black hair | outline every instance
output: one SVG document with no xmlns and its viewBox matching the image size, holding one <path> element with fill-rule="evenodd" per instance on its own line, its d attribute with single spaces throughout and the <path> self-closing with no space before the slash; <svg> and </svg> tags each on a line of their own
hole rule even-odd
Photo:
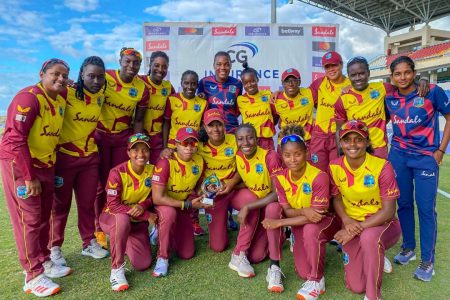
<svg viewBox="0 0 450 300">
<path fill-rule="evenodd" d="M 151 66 L 155 59 L 159 57 L 164 58 L 167 62 L 168 65 L 169 63 L 169 57 L 165 52 L 161 51 L 155 51 L 154 53 L 153 51 L 150 57 L 149 70 L 147 75 L 150 76 L 151 74 Z"/>
<path fill-rule="evenodd" d="M 250 74 L 248 73 L 254 74 L 258 81 L 258 76 L 257 71 L 253 68 L 249 67 L 248 63 L 246 62 L 245 61 L 242 65 L 242 66 L 244 69 L 242 72 L 240 76 L 241 78 L 242 79 L 245 74 Z"/>
<path fill-rule="evenodd" d="M 349 73 L 349 70 L 352 65 L 356 64 L 360 64 L 364 65 L 364 66 L 368 72 L 370 72 L 369 67 L 369 65 L 367 59 L 363 57 L 359 56 L 358 56 L 349 60 L 347 64 L 347 73 Z"/>
<path fill-rule="evenodd" d="M 290 124 L 292 125 L 287 125 L 282 128 L 279 134 L 280 138 L 282 138 L 289 135 L 297 135 L 303 138 L 304 140 L 304 130 L 302 126 L 295 124 Z M 299 141 L 301 142 L 297 142 L 301 147 L 303 150 L 307 150 L 307 147 L 305 141 Z M 280 146 L 282 150 L 284 148 L 285 144 L 284 144 Z"/>
<path fill-rule="evenodd" d="M 203 143 L 206 143 L 209 139 L 209 138 L 206 131 L 205 126 L 206 125 L 202 125 L 200 128 L 198 134 L 199 132 L 199 141 Z"/>
<path fill-rule="evenodd" d="M 103 61 L 100 57 L 96 56 L 90 56 L 85 59 L 82 64 L 80 68 L 78 79 L 76 83 L 76 89 L 75 94 L 77 99 L 84 101 L 84 82 L 82 78 L 82 74 L 84 70 L 84 68 L 88 65 L 93 65 L 98 66 L 105 70 L 105 65 Z M 103 88 L 103 92 L 105 92 L 107 84 L 106 80 Z"/>
<path fill-rule="evenodd" d="M 181 82 L 182 82 L 185 76 L 192 75 L 196 78 L 197 82 L 199 81 L 199 77 L 197 73 L 195 71 L 191 70 L 187 70 L 183 72 L 181 78 Z"/>
<path fill-rule="evenodd" d="M 366 152 L 370 154 L 373 154 L 374 153 L 374 149 L 372 145 L 369 137 L 367 137 L 368 144 L 366 148 Z M 339 156 L 343 156 L 344 154 L 343 149 L 342 151 L 342 147 L 338 147 L 338 152 Z"/>
<path fill-rule="evenodd" d="M 53 58 L 44 62 L 41 68 L 40 72 L 45 73 L 46 73 L 46 71 L 55 65 L 60 64 L 62 64 L 70 73 L 70 68 L 68 64 L 64 61 L 60 59 L 54 58 Z"/>
<path fill-rule="evenodd" d="M 216 61 L 217 57 L 224 56 L 228 58 L 231 64 L 231 57 L 229 53 L 224 51 L 220 51 L 216 53 L 214 57 L 214 62 Z"/>
<path fill-rule="evenodd" d="M 413 60 L 410 57 L 406 56 L 399 56 L 391 62 L 390 67 L 391 74 L 394 73 L 395 68 L 398 64 L 403 63 L 407 63 L 405 64 L 409 65 L 413 72 L 415 71 L 415 64 Z"/>
<path fill-rule="evenodd" d="M 251 130 L 256 138 L 257 138 L 257 133 L 255 127 L 250 123 L 244 123 L 240 125 L 239 125 L 235 132 L 235 135 L 237 135 L 239 131 L 243 129 L 247 129 Z"/>
</svg>

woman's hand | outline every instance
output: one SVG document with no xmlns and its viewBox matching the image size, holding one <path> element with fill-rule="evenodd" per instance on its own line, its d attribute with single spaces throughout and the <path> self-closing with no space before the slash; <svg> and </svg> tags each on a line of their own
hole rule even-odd
<svg viewBox="0 0 450 300">
<path fill-rule="evenodd" d="M 167 159 L 171 158 L 172 157 L 175 150 L 170 148 L 166 148 L 162 150 L 160 154 L 160 158 Z"/>
<path fill-rule="evenodd" d="M 233 186 L 229 185 L 228 185 L 224 182 L 222 182 L 221 185 L 222 185 L 221 189 L 217 192 L 216 196 L 228 194 L 233 190 Z"/>
<path fill-rule="evenodd" d="M 324 216 L 323 214 L 322 214 L 318 211 L 312 208 L 303 208 L 301 212 L 303 216 L 305 216 L 310 222 L 317 223 L 321 221 Z"/>
<path fill-rule="evenodd" d="M 242 226 L 246 226 L 246 223 L 245 223 L 247 215 L 248 215 L 249 210 L 247 206 L 243 206 L 245 207 L 242 207 L 238 214 L 237 219 L 240 225 Z"/>
<path fill-rule="evenodd" d="M 276 229 L 280 227 L 281 227 L 281 221 L 278 219 L 268 219 L 266 218 L 261 222 L 263 226 L 266 230 L 269 229 Z"/>
<path fill-rule="evenodd" d="M 199 93 L 196 95 L 200 98 L 207 100 L 206 98 L 206 94 L 203 92 Z"/>
<path fill-rule="evenodd" d="M 346 244 L 354 238 L 354 236 L 350 235 L 345 229 L 341 229 L 341 230 L 337 232 L 334 236 L 334 239 L 336 239 L 336 241 L 342 245 L 344 245 Z"/>
<path fill-rule="evenodd" d="M 214 205 L 209 205 L 202 203 L 204 196 L 200 196 L 191 200 L 192 206 L 194 209 L 198 209 L 202 208 L 206 209 L 214 207 L 212 206 Z"/>
<path fill-rule="evenodd" d="M 436 161 L 439 167 L 441 165 L 444 155 L 444 153 L 442 151 L 438 150 L 433 153 L 433 156 Z"/>
<path fill-rule="evenodd" d="M 158 218 L 157 214 L 155 213 L 149 213 L 148 223 L 149 222 L 151 224 L 156 224 L 156 222 Z"/>
<path fill-rule="evenodd" d="M 354 235 L 352 236 L 359 235 L 363 230 L 363 226 L 362 228 L 361 223 L 355 220 L 353 222 L 349 223 L 344 226 L 345 229 L 349 235 Z"/>
<path fill-rule="evenodd" d="M 141 206 L 137 204 L 136 203 L 128 212 L 128 214 L 132 217 L 139 217 L 143 212 L 144 214 L 144 208 Z"/>
<path fill-rule="evenodd" d="M 41 185 L 39 180 L 37 179 L 33 179 L 35 180 L 27 181 L 26 179 L 25 184 L 27 193 L 26 195 L 27 197 L 32 196 L 39 196 L 42 191 Z"/>
</svg>

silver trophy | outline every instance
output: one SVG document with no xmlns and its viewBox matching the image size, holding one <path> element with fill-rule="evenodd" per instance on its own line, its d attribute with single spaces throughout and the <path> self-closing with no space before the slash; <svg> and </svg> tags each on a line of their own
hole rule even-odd
<svg viewBox="0 0 450 300">
<path fill-rule="evenodd" d="M 212 174 L 204 179 L 203 184 L 202 182 L 201 188 L 204 194 L 204 198 L 202 199 L 202 203 L 206 205 L 213 205 L 214 203 L 214 199 L 217 193 L 221 190 L 222 186 L 220 179 L 215 175 L 217 174 Z"/>
</svg>

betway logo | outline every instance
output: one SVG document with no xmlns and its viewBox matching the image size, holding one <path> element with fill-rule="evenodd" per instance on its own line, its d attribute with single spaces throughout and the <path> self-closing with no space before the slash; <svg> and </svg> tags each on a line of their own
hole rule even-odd
<svg viewBox="0 0 450 300">
<path fill-rule="evenodd" d="M 320 26 L 313 26 L 312 29 L 312 36 L 329 37 L 336 37 L 336 27 Z"/>
<path fill-rule="evenodd" d="M 146 51 L 162 51 L 169 50 L 169 40 L 158 40 L 156 41 L 147 41 L 146 44 Z"/>
<path fill-rule="evenodd" d="M 215 36 L 236 36 L 237 34 L 237 27 L 235 26 L 233 27 L 212 27 L 212 35 Z"/>
<path fill-rule="evenodd" d="M 280 26 L 278 30 L 279 34 L 279 36 L 303 36 L 303 27 L 292 27 Z"/>
</svg>

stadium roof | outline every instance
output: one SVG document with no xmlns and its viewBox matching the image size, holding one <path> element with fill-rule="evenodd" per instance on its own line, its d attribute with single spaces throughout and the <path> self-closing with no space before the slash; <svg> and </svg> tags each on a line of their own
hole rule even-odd
<svg viewBox="0 0 450 300">
<path fill-rule="evenodd" d="M 320 0 L 316 1 L 310 0 L 298 0 L 300 1 L 320 8 L 361 23 L 380 28 L 388 34 L 392 32 L 418 24 L 423 23 L 428 23 L 434 20 L 450 15 L 450 0 Z"/>
</svg>

